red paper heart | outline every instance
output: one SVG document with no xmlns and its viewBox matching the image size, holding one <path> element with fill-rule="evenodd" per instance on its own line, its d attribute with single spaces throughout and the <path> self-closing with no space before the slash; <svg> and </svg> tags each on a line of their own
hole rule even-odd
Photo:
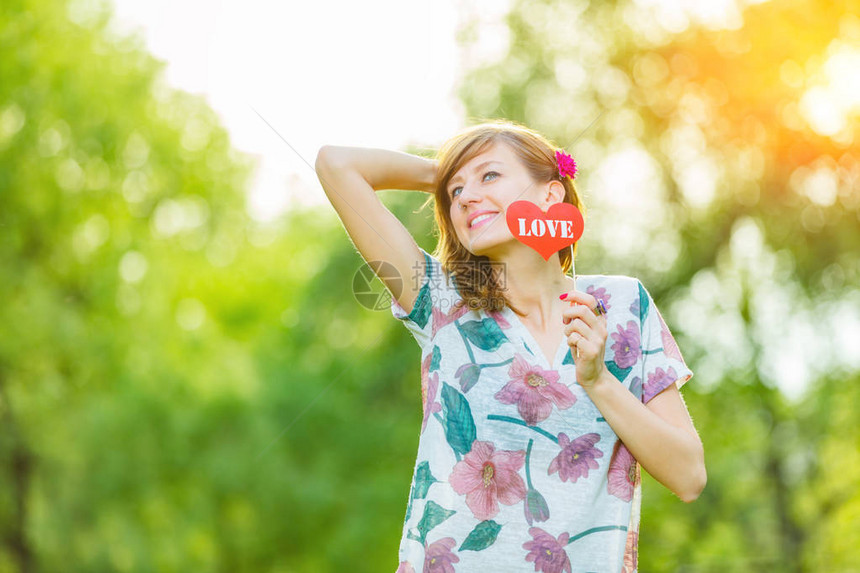
<svg viewBox="0 0 860 573">
<path fill-rule="evenodd" d="M 546 261 L 555 253 L 579 240 L 584 230 L 584 222 L 581 212 L 573 205 L 569 203 L 557 203 L 551 206 L 545 214 L 537 205 L 529 201 L 521 200 L 510 204 L 506 212 L 506 219 L 509 230 L 522 243 L 536 250 Z"/>
</svg>

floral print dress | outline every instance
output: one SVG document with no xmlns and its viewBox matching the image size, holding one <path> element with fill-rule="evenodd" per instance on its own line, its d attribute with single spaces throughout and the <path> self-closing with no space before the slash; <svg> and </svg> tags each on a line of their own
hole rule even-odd
<svg viewBox="0 0 860 573">
<path fill-rule="evenodd" d="M 421 386 L 423 413 L 417 457 L 402 532 L 397 573 L 512 572 L 636 572 L 637 546 L 641 494 L 639 466 L 576 380 L 574 360 L 565 339 L 552 357 L 544 357 L 540 346 L 510 308 L 497 312 L 454 307 L 461 296 L 437 259 L 422 249 L 426 264 L 425 279 L 413 309 L 408 313 L 394 300 L 390 309 L 416 339 L 422 351 Z M 620 276 L 577 276 L 577 287 L 604 301 L 609 331 L 604 359 L 610 372 L 644 403 L 675 382 L 679 387 L 693 376 L 648 292 L 637 279 Z"/>
</svg>

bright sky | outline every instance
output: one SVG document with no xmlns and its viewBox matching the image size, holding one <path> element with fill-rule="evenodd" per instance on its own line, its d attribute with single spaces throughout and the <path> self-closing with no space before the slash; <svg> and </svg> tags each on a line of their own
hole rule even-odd
<svg viewBox="0 0 860 573">
<path fill-rule="evenodd" d="M 435 148 L 463 124 L 463 111 L 453 91 L 461 75 L 477 63 L 501 57 L 508 45 L 501 20 L 511 2 L 495 0 L 445 0 L 425 1 L 369 0 L 361 3 L 327 0 L 303 3 L 229 0 L 148 0 L 113 0 L 120 33 L 141 32 L 151 53 L 167 62 L 167 81 L 186 91 L 205 94 L 231 134 L 235 147 L 259 157 L 259 165 L 250 192 L 251 215 L 258 219 L 274 218 L 292 203 L 322 205 L 327 201 L 311 168 L 318 148 L 327 143 L 400 149 L 408 143 Z M 856 75 L 848 73 L 860 56 L 843 42 L 833 42 L 825 72 L 800 100 L 800 110 L 812 127 L 826 135 L 849 132 L 845 120 L 860 107 Z M 710 28 L 736 28 L 743 22 L 734 0 L 720 0 L 707 6 L 687 0 L 636 0 L 633 4 L 666 30 L 685 29 L 692 19 Z M 457 27 L 472 14 L 480 14 L 479 42 L 466 53 L 456 42 Z M 714 197 L 703 182 L 715 179 L 702 161 L 690 161 L 687 173 L 705 204 Z M 254 112 L 255 108 L 289 142 L 289 146 Z M 71 0 L 76 5 L 108 0 Z M 792 69 L 783 69 L 784 74 L 790 81 Z M 614 179 L 613 187 L 628 187 Z"/>
<path fill-rule="evenodd" d="M 312 168 L 318 148 L 326 143 L 400 149 L 408 143 L 435 147 L 460 127 L 462 113 L 454 92 L 463 57 L 454 37 L 464 3 L 455 9 L 454 0 L 407 2 L 395 0 L 369 0 L 359 3 L 328 0 L 277 3 L 260 0 L 183 0 L 179 2 L 163 0 L 114 0 L 120 33 L 141 32 L 151 53 L 168 63 L 167 80 L 172 85 L 187 91 L 205 94 L 231 134 L 235 148 L 260 156 L 260 165 L 251 193 L 251 210 L 254 217 L 267 220 L 288 208 L 291 200 L 307 205 L 326 201 Z M 254 112 L 255 108 L 297 152 L 292 151 Z M 507 2 L 495 2 L 494 11 L 505 10 Z"/>
</svg>

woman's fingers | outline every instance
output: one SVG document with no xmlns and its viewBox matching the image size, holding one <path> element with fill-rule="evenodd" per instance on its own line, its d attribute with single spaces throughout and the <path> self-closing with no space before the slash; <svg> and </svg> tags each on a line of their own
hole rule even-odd
<svg viewBox="0 0 860 573">
<path fill-rule="evenodd" d="M 608 334 L 605 307 L 598 305 L 598 301 L 594 296 L 578 291 L 570 291 L 561 299 L 572 304 L 563 309 L 564 330 L 568 343 L 575 352 L 575 357 L 577 368 L 577 381 L 582 385 L 587 387 L 591 385 L 599 378 L 601 371 L 606 368 L 603 362 L 604 351 Z"/>
<path fill-rule="evenodd" d="M 564 326 L 564 334 L 569 337 L 572 333 L 577 333 L 583 337 L 588 338 L 595 335 L 595 330 L 582 320 L 576 319 Z"/>
<path fill-rule="evenodd" d="M 575 350 L 577 360 L 583 361 L 585 363 L 594 360 L 602 359 L 601 345 L 584 337 L 578 333 L 574 332 L 568 338 L 568 345 Z"/>
<path fill-rule="evenodd" d="M 578 291 L 570 291 L 559 296 L 561 299 L 574 305 L 586 305 L 596 315 L 605 315 L 607 310 L 603 302 L 592 295 Z"/>
<path fill-rule="evenodd" d="M 577 304 L 563 310 L 562 313 L 564 323 L 568 325 L 578 322 L 582 322 L 592 330 L 605 338 L 606 336 L 606 320 L 604 315 L 596 316 L 590 308 L 581 304 Z"/>
<path fill-rule="evenodd" d="M 597 323 L 597 318 L 592 311 L 583 305 L 579 304 L 572 305 L 568 308 L 563 309 L 562 313 L 564 322 L 569 323 L 578 318 L 590 326 L 595 326 Z"/>
<path fill-rule="evenodd" d="M 598 354 L 600 354 L 598 350 L 599 347 L 593 342 L 587 339 L 583 339 L 577 342 L 576 347 L 581 358 L 587 361 L 597 358 Z"/>
<path fill-rule="evenodd" d="M 562 294 L 564 302 L 578 303 L 576 304 L 583 304 L 593 309 L 597 306 L 597 300 L 593 295 L 575 290 Z"/>
<path fill-rule="evenodd" d="M 602 356 L 608 334 L 606 327 L 606 317 L 602 312 L 599 316 L 594 310 L 598 303 L 596 298 L 591 295 L 577 291 L 571 291 L 564 300 L 571 303 L 568 308 L 564 308 L 562 312 L 565 325 L 563 330 L 567 339 L 569 346 L 576 349 L 577 358 L 588 362 Z"/>
</svg>

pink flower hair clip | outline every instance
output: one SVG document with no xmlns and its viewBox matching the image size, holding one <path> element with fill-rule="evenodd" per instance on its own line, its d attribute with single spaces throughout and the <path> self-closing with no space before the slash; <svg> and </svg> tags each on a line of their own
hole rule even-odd
<svg viewBox="0 0 860 573">
<path fill-rule="evenodd" d="M 563 177 L 568 176 L 573 180 L 577 172 L 577 168 L 576 163 L 572 157 L 562 150 L 556 150 L 555 155 L 559 174 Z"/>
</svg>

